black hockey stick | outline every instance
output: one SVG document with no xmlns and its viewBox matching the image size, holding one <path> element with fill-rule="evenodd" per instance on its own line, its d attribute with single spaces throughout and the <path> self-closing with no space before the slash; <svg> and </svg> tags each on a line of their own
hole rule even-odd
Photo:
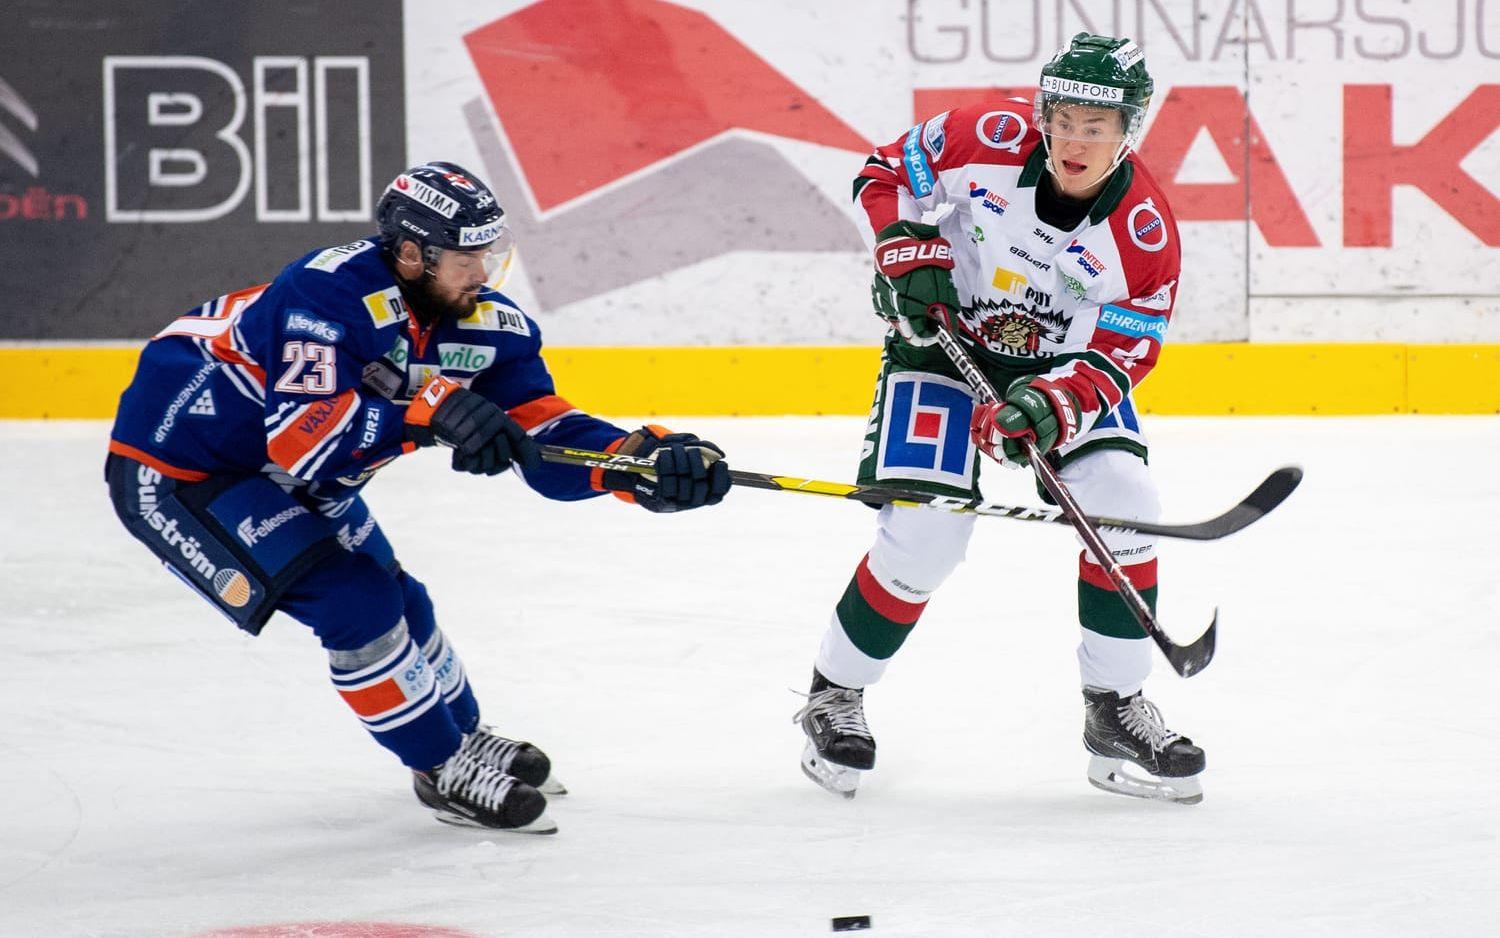
<svg viewBox="0 0 1500 938">
<path fill-rule="evenodd" d="M 1060 509 L 1007 505 L 974 499 L 963 499 L 881 486 L 866 486 L 736 470 L 731 470 L 731 479 L 736 486 L 840 498 L 877 506 L 918 507 L 955 513 L 969 513 L 1022 521 L 1072 525 Z M 1296 467 L 1282 467 L 1270 475 L 1248 496 L 1223 514 L 1202 522 L 1181 524 L 1151 523 L 1091 515 L 1084 516 L 1098 528 L 1173 538 L 1205 541 L 1219 539 L 1244 529 L 1280 504 L 1299 484 L 1302 471 Z M 655 470 L 654 459 L 557 446 L 542 445 L 542 458 L 548 462 L 648 474 Z"/>
<path fill-rule="evenodd" d="M 1195 641 L 1187 645 L 1176 644 L 1161 630 L 1149 606 L 1124 573 L 1120 564 L 1040 451 L 1033 439 L 1024 437 L 1020 441 L 1031 466 L 1041 483 L 1073 526 L 1139 624 L 1158 646 L 1174 669 L 1181 677 L 1189 677 L 1203 670 L 1212 659 L 1216 640 L 1217 607 L 1208 629 Z M 946 316 L 936 318 L 936 340 L 983 404 L 999 401 L 998 394 L 950 329 Z"/>
</svg>

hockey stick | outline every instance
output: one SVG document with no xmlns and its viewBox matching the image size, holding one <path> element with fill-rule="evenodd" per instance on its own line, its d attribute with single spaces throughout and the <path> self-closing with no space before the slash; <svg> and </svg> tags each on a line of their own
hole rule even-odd
<svg viewBox="0 0 1500 938">
<path fill-rule="evenodd" d="M 1161 630 L 1149 606 L 1124 573 L 1120 564 L 1051 466 L 1046 461 L 1033 439 L 1022 436 L 1020 441 L 1031 466 L 1041 483 L 1073 526 L 1141 627 L 1154 641 L 1177 673 L 1183 677 L 1190 677 L 1208 665 L 1214 653 L 1218 611 L 1216 607 L 1210 626 L 1198 639 L 1187 645 L 1176 644 Z M 945 315 L 937 318 L 936 340 L 983 404 L 999 401 L 999 395 L 952 332 Z"/>
<path fill-rule="evenodd" d="M 736 470 L 731 470 L 731 480 L 737 486 L 840 498 L 877 506 L 918 507 L 954 513 L 969 513 L 1022 521 L 1072 525 L 1063 511 L 964 499 L 885 487 L 857 485 Z M 1223 514 L 1202 522 L 1179 524 L 1151 523 L 1091 515 L 1084 516 L 1098 528 L 1173 538 L 1204 541 L 1220 539 L 1245 528 L 1279 505 L 1299 484 L 1302 471 L 1296 467 L 1282 467 L 1266 478 L 1251 494 Z M 647 474 L 655 472 L 654 459 L 550 445 L 540 446 L 545 462 Z"/>
</svg>

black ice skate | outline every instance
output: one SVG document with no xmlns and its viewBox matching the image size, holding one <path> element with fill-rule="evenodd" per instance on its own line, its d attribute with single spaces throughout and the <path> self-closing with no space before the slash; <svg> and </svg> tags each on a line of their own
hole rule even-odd
<svg viewBox="0 0 1500 938">
<path fill-rule="evenodd" d="M 813 781 L 829 791 L 848 799 L 855 797 L 861 772 L 871 769 L 874 765 L 876 744 L 867 726 L 862 706 L 862 689 L 852 689 L 833 684 L 815 670 L 806 706 L 793 717 L 793 722 L 799 722 L 808 738 L 801 760 L 802 771 Z"/>
<path fill-rule="evenodd" d="M 414 787 L 419 800 L 434 811 L 438 819 L 451 824 L 537 834 L 554 834 L 558 827 L 545 813 L 546 799 L 537 789 L 512 776 L 501 773 L 486 763 L 461 749 L 443 764 L 429 771 L 413 771 Z"/>
<path fill-rule="evenodd" d="M 1197 777 L 1205 768 L 1205 753 L 1187 738 L 1165 728 L 1159 709 L 1139 693 L 1123 699 L 1116 693 L 1095 687 L 1085 687 L 1083 691 L 1086 702 L 1084 744 L 1092 755 L 1088 771 L 1089 783 L 1100 789 L 1129 796 L 1191 804 L 1202 802 L 1202 789 Z M 1133 763 L 1153 777 L 1141 778 L 1126 771 L 1125 762 Z"/>
<path fill-rule="evenodd" d="M 504 774 L 508 774 L 537 789 L 546 796 L 567 795 L 566 787 L 552 775 L 550 759 L 542 750 L 528 742 L 512 740 L 498 735 L 487 725 L 479 724 L 473 732 L 464 738 L 463 750 Z"/>
</svg>

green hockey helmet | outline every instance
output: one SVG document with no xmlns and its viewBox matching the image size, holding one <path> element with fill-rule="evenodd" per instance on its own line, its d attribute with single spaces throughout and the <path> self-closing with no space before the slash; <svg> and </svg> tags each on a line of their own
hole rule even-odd
<svg viewBox="0 0 1500 938">
<path fill-rule="evenodd" d="M 1074 36 L 1067 48 L 1059 52 L 1043 66 L 1034 109 L 1034 124 L 1042 133 L 1050 155 L 1052 139 L 1110 139 L 1119 144 L 1110 167 L 1111 171 L 1139 141 L 1154 86 L 1145 64 L 1143 51 L 1130 39 L 1081 33 Z M 1092 121 L 1084 138 L 1084 123 L 1076 119 L 1074 108 L 1111 110 L 1120 114 L 1118 125 L 1101 127 L 1097 121 Z"/>
</svg>

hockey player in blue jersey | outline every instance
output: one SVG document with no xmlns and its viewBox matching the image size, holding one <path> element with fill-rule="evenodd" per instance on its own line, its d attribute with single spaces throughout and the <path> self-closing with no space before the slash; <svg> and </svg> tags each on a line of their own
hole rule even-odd
<svg viewBox="0 0 1500 938">
<path fill-rule="evenodd" d="M 273 282 L 214 299 L 174 321 L 151 340 L 121 401 L 105 467 L 111 498 L 122 523 L 182 580 L 252 635 L 278 610 L 311 627 L 328 653 L 333 685 L 375 739 L 412 770 L 416 795 L 444 821 L 550 834 L 545 795 L 563 792 L 540 748 L 497 735 L 485 725 L 461 661 L 437 621 L 425 587 L 402 566 L 360 494 L 378 468 L 421 446 L 450 446 L 453 470 L 493 476 L 515 466 L 527 485 L 552 500 L 578 500 L 609 492 L 654 512 L 678 511 L 717 504 L 731 485 L 722 450 L 697 436 L 649 426 L 630 432 L 579 411 L 558 395 L 542 358 L 539 327 L 509 299 L 486 285 L 508 260 L 512 244 L 501 207 L 487 187 L 454 163 L 415 166 L 392 181 L 377 207 L 378 237 L 314 252 L 288 265 Z M 541 462 L 539 442 L 656 458 L 654 477 Z"/>
</svg>

